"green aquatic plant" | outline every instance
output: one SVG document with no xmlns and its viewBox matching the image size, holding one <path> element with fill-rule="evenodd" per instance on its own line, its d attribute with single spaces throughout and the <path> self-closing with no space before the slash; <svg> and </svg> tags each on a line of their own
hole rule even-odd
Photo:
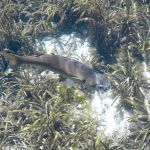
<svg viewBox="0 0 150 150">
<path fill-rule="evenodd" d="M 24 26 L 25 26 L 24 22 L 22 22 L 21 18 L 20 20 L 18 19 L 20 14 L 19 15 L 20 11 L 25 7 L 19 3 L 15 2 L 17 1 L 11 2 L 13 1 L 7 1 L 3 0 L 0 4 L 0 9 L 1 7 L 0 14 L 1 15 L 0 22 L 0 30 L 1 34 L 0 37 L 1 45 L 1 49 L 5 48 L 9 48 L 11 50 L 15 52 L 17 52 L 18 48 L 23 47 L 23 49 L 29 49 L 31 52 L 33 49 L 33 43 L 31 44 L 32 41 L 27 36 L 25 37 L 21 36 L 23 35 Z M 19 47 L 11 46 L 10 47 L 10 43 L 12 43 L 11 45 L 18 43 Z"/>
<path fill-rule="evenodd" d="M 42 4 L 42 9 L 44 12 L 46 16 L 46 20 L 48 21 L 52 21 L 55 15 L 58 14 L 58 16 L 61 12 L 59 11 L 61 11 L 57 5 L 55 4 L 49 4 L 49 6 L 46 2 L 46 4 Z"/>
<path fill-rule="evenodd" d="M 131 121 L 131 131 L 127 136 L 125 140 L 126 140 L 127 146 L 126 144 L 125 148 L 129 148 L 130 149 L 135 148 L 139 150 L 142 149 L 149 149 L 149 141 L 150 135 L 149 120 L 148 115 L 147 115 L 145 110 L 144 109 L 145 113 L 146 114 L 138 114 L 130 118 L 129 119 L 130 123 Z"/>
<path fill-rule="evenodd" d="M 63 10 L 67 7 L 68 10 L 71 4 L 71 1 L 62 1 L 57 3 L 55 2 L 49 1 L 45 1 L 45 3 L 41 2 L 39 2 L 35 4 L 34 3 L 31 5 L 36 5 L 34 6 L 38 9 L 33 9 L 34 7 L 29 8 L 29 5 L 26 6 L 20 13 L 23 23 L 25 19 L 30 26 L 30 34 L 32 34 L 33 39 L 37 38 L 38 37 L 42 37 L 42 35 L 56 35 L 56 31 L 55 28 L 59 26 L 63 26 L 64 21 L 66 16 L 64 11 L 66 10 Z"/>
<path fill-rule="evenodd" d="M 110 2 L 102 1 L 90 0 L 88 1 L 84 1 L 82 2 L 78 1 L 74 1 L 74 6 L 72 7 L 72 11 L 80 16 L 78 20 L 77 18 L 76 24 L 79 24 L 84 22 L 88 24 L 87 30 L 91 44 L 97 47 L 99 53 L 106 58 L 111 62 L 111 59 L 115 60 L 114 55 L 115 52 L 116 54 L 116 48 L 118 49 L 119 46 L 124 44 L 125 41 L 128 42 L 127 35 L 134 33 L 139 30 L 143 27 L 143 25 L 147 28 L 149 24 L 148 23 L 149 14 L 147 10 L 149 8 L 146 6 L 144 6 L 137 2 L 134 2 L 129 0 L 124 2 L 125 1 L 108 1 Z M 104 61 L 108 63 L 107 59 Z"/>
<path fill-rule="evenodd" d="M 0 112 L 2 119 L 0 120 L 1 126 L 0 130 L 1 142 L 0 146 L 3 148 L 9 146 L 14 146 L 16 142 L 19 148 L 33 149 L 37 149 L 40 147 L 44 149 L 67 149 L 71 148 L 78 149 L 76 148 L 89 149 L 108 149 L 111 145 L 111 147 L 115 147 L 111 144 L 108 144 L 103 131 L 99 131 L 99 134 L 97 135 L 96 127 L 100 126 L 102 120 L 98 120 L 93 119 L 92 114 L 91 107 L 89 104 L 89 98 L 91 94 L 88 90 L 85 95 L 78 86 L 74 86 L 69 88 L 65 85 L 63 83 L 59 83 L 59 79 L 50 77 L 43 78 L 42 76 L 37 74 L 35 69 L 31 67 L 26 70 L 26 66 L 20 67 L 20 74 L 12 72 L 6 75 L 1 78 L 2 84 L 2 96 L 0 99 L 0 106 L 3 106 Z"/>
<path fill-rule="evenodd" d="M 104 1 L 100 2 L 96 0 L 89 0 L 79 1 L 75 0 L 74 3 L 74 7 L 72 8 L 73 12 L 79 13 L 80 14 L 80 18 L 82 18 L 86 17 L 90 16 L 89 17 L 93 15 L 96 17 L 97 14 L 97 17 L 102 17 L 102 15 L 100 15 L 100 12 L 102 12 L 101 10 L 104 8 L 102 7 L 104 3 Z M 87 19 L 85 18 L 86 20 L 87 22 Z"/>
<path fill-rule="evenodd" d="M 88 105 L 88 100 L 90 95 L 88 92 L 85 96 L 80 89 L 73 87 L 67 89 L 67 86 L 61 83 L 58 83 L 59 80 L 54 78 L 48 77 L 46 79 L 42 79 L 41 75 L 36 74 L 32 67 L 27 72 L 25 67 L 21 68 L 19 74 L 12 72 L 0 79 L 4 83 L 2 86 L 2 97 L 0 100 L 0 105 L 4 105 L 7 107 L 3 107 L 1 111 L 1 115 L 3 119 L 1 121 L 1 147 L 13 145 L 16 141 L 19 145 L 28 149 L 36 149 L 40 146 L 45 149 L 50 148 L 52 149 L 57 148 L 64 148 L 75 147 L 73 148 L 83 147 L 84 148 L 89 147 L 93 148 L 91 136 L 94 138 L 93 134 L 87 135 L 92 132 L 96 134 L 96 133 L 92 128 L 98 123 L 91 119 L 92 117 L 87 110 L 87 113 L 80 117 L 80 114 L 75 115 L 71 107 L 75 107 L 82 104 L 81 110 L 85 111 L 85 106 Z M 80 131 L 84 129 L 83 133 Z M 12 139 L 8 137 L 11 135 Z M 78 141 L 82 138 L 81 142 Z M 72 139 L 74 142 L 72 143 Z M 80 122 L 77 121 L 80 120 Z"/>
<path fill-rule="evenodd" d="M 13 143 L 17 142 L 19 147 L 20 146 L 30 149 L 31 148 L 35 149 L 39 147 L 43 147 L 44 149 L 51 148 L 51 149 L 58 148 L 67 148 L 72 147 L 76 148 L 81 147 L 92 147 L 92 141 L 91 136 L 94 138 L 95 133 L 88 135 L 89 133 L 94 131 L 93 128 L 97 123 L 91 118 L 90 114 L 84 112 L 84 116 L 80 118 L 79 113 L 77 118 L 71 109 L 71 105 L 73 107 L 82 103 L 84 104 L 88 99 L 80 90 L 73 90 L 73 88 L 68 88 L 62 84 L 58 84 L 58 80 L 56 80 L 49 78 L 45 80 L 36 80 L 41 76 L 37 76 L 33 70 L 31 75 L 27 72 L 21 72 L 21 74 L 12 73 L 8 74 L 10 78 L 9 77 L 9 82 L 7 76 L 2 79 L 5 83 L 2 87 L 10 87 L 2 91 L 3 97 L 0 102 L 1 106 L 6 102 L 7 110 L 4 106 L 1 112 L 2 119 L 1 122 L 1 147 L 4 147 L 4 142 L 6 145 L 13 145 Z M 10 140 L 9 135 L 13 135 Z M 91 142 L 87 142 L 89 138 Z M 79 118 L 80 122 L 77 122 Z M 12 121 L 6 121 L 10 119 Z M 84 133 L 80 132 L 84 130 Z M 81 142 L 78 142 L 80 138 Z M 72 139 L 74 142 L 72 143 Z"/>
<path fill-rule="evenodd" d="M 0 16 L 1 14 L 0 23 L 0 34 L 1 32 L 0 37 L 1 44 L 2 46 L 0 47 L 7 47 L 8 44 L 11 39 L 12 41 L 12 34 L 11 29 L 13 28 L 12 24 L 13 20 L 15 20 L 18 16 L 18 11 L 21 7 L 22 9 L 22 6 L 18 4 L 18 5 L 15 4 L 10 2 L 10 3 L 4 0 L 2 2 L 1 0 L 0 7 Z"/>
<path fill-rule="evenodd" d="M 149 142 L 150 134 L 149 122 L 150 118 L 149 116 L 150 112 L 149 105 L 149 90 L 142 88 L 141 91 L 143 93 L 144 97 L 144 107 L 139 112 L 138 109 L 134 110 L 134 114 L 130 117 L 129 117 L 128 121 L 130 122 L 130 133 L 126 135 L 125 140 L 126 144 L 125 148 L 126 148 L 130 149 L 135 148 L 139 150 L 142 149 L 149 149 Z"/>
<path fill-rule="evenodd" d="M 111 75 L 115 80 L 111 81 L 113 82 L 114 89 L 118 92 L 115 92 L 117 96 L 116 101 L 118 98 L 123 102 L 128 103 L 136 108 L 140 109 L 144 108 L 142 106 L 144 102 L 144 96 L 140 89 L 141 87 L 142 89 L 142 82 L 140 79 L 142 78 L 143 74 L 142 74 L 144 70 L 140 67 L 140 62 L 137 61 L 133 58 L 132 57 L 128 50 L 123 49 L 119 50 L 121 51 L 119 55 L 118 62 L 120 62 L 115 65 L 109 68 L 113 70 L 111 74 Z"/>
<path fill-rule="evenodd" d="M 79 14 L 80 18 L 78 20 L 77 18 L 76 24 L 82 23 L 83 22 L 87 22 L 88 24 L 88 32 L 90 39 L 91 42 L 94 42 L 94 45 L 97 42 L 103 41 L 103 37 L 105 40 L 105 37 L 107 33 L 107 26 L 105 20 L 104 12 L 106 3 L 105 1 L 90 0 L 80 1 L 76 0 L 75 2 L 74 0 L 74 6 L 72 8 L 73 13 Z M 96 41 L 94 40 L 97 39 Z"/>
<path fill-rule="evenodd" d="M 149 32 L 145 33 L 145 31 L 141 32 L 140 32 L 135 35 L 129 35 L 129 37 L 133 42 L 134 40 L 134 44 L 129 45 L 129 47 L 131 50 L 131 51 L 135 57 L 137 57 L 141 58 L 142 62 L 143 61 L 149 66 L 150 57 L 149 59 L 150 50 L 150 45 Z"/>
<path fill-rule="evenodd" d="M 67 29 L 69 30 L 74 23 L 71 22 L 74 22 L 72 18 L 75 18 L 75 15 L 72 13 L 71 8 L 72 4 L 73 6 L 73 0 L 61 0 L 63 1 L 51 2 L 47 1 L 46 3 L 41 3 L 41 8 L 40 8 L 44 13 L 44 17 L 47 23 L 50 23 L 50 21 L 53 25 L 53 27 L 55 26 L 56 30 L 54 30 L 55 32 L 55 36 L 58 36 L 62 30 L 63 29 L 67 30 Z M 53 29 L 55 28 L 53 28 L 51 28 Z M 53 31 L 52 33 L 54 33 Z"/>
<path fill-rule="evenodd" d="M 121 101 L 120 102 L 118 106 L 117 106 L 119 110 L 126 109 L 126 111 L 130 112 L 131 116 L 129 119 L 130 125 L 129 132 L 124 139 L 125 147 L 125 148 L 130 149 L 134 148 L 139 149 L 143 149 L 147 147 L 148 147 L 148 143 L 147 138 L 149 139 L 149 107 L 145 102 L 147 98 L 146 95 L 147 91 L 146 87 L 149 87 L 149 83 L 144 79 L 144 69 L 140 61 L 133 57 L 131 50 L 129 46 L 129 51 L 127 47 L 127 49 L 122 48 L 120 51 L 119 56 L 117 60 L 119 63 L 115 64 L 117 65 L 110 66 L 110 70 L 113 72 L 109 75 L 111 75 L 112 83 L 113 94 L 115 98 L 114 99 L 113 104 L 117 100 Z"/>
</svg>

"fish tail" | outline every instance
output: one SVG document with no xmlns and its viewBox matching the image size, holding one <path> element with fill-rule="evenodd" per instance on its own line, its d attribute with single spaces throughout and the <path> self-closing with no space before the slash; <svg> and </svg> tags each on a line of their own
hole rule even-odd
<svg viewBox="0 0 150 150">
<path fill-rule="evenodd" d="M 14 68 L 18 67 L 21 63 L 21 60 L 19 56 L 8 53 L 4 51 L 0 51 L 0 55 L 3 55 L 9 62 L 9 66 L 10 68 Z"/>
</svg>

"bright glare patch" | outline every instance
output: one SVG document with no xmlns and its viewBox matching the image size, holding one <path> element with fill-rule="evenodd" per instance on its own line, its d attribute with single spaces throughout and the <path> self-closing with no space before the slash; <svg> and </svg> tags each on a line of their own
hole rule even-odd
<svg viewBox="0 0 150 150">
<path fill-rule="evenodd" d="M 9 73 L 13 71 L 13 69 L 9 68 L 7 68 L 5 72 L 5 73 Z"/>
<path fill-rule="evenodd" d="M 94 113 L 93 117 L 98 119 L 99 120 L 104 120 L 104 122 L 100 128 L 100 130 L 105 129 L 106 127 L 105 133 L 106 135 L 110 135 L 110 136 L 118 132 L 120 133 L 116 136 L 119 138 L 120 138 L 126 134 L 127 130 L 127 117 L 129 117 L 129 115 L 128 114 L 124 112 L 124 116 L 122 117 L 117 110 L 116 105 L 117 107 L 118 102 L 115 103 L 115 105 L 112 105 L 113 100 L 111 98 L 111 91 L 110 89 L 107 93 L 101 94 L 100 94 L 96 91 L 93 96 L 92 101 L 92 106 Z"/>
</svg>

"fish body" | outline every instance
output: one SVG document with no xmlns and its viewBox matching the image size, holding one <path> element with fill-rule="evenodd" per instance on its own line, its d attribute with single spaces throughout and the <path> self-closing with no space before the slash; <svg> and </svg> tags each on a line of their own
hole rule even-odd
<svg viewBox="0 0 150 150">
<path fill-rule="evenodd" d="M 84 64 L 76 60 L 70 59 L 70 58 L 58 55 L 50 54 L 42 54 L 36 57 L 34 56 L 28 56 L 24 57 L 7 53 L 8 52 L 2 51 L 4 52 L 0 52 L 0 55 L 2 55 L 8 59 L 10 68 L 14 68 L 19 66 L 23 64 L 33 65 L 42 67 L 50 70 L 61 75 L 70 79 L 76 82 L 81 85 L 83 85 L 87 88 L 93 90 L 102 90 L 106 91 L 110 88 L 110 84 L 108 80 L 101 74 L 97 72 L 91 68 Z"/>
</svg>

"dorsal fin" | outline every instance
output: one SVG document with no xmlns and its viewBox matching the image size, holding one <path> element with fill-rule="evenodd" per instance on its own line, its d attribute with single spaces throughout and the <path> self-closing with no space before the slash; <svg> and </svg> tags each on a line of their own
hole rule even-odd
<svg viewBox="0 0 150 150">
<path fill-rule="evenodd" d="M 35 57 L 38 57 L 44 55 L 46 54 L 41 52 L 36 51 L 34 54 Z M 56 54 L 52 53 L 50 54 L 54 55 Z"/>
<path fill-rule="evenodd" d="M 41 52 L 35 51 L 34 54 L 35 57 L 39 57 L 40 56 L 45 55 L 45 54 Z"/>
</svg>

